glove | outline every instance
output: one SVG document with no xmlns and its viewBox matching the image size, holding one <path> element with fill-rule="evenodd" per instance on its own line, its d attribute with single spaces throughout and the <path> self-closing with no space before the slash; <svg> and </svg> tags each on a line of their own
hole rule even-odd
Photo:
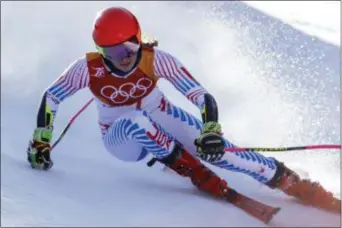
<svg viewBox="0 0 342 228">
<path fill-rule="evenodd" d="M 31 165 L 32 168 L 37 169 L 47 170 L 51 168 L 53 165 L 53 163 L 50 157 L 51 148 L 50 144 L 52 137 L 52 129 L 47 127 L 39 127 L 37 128 L 36 128 L 33 135 L 33 139 L 29 142 L 29 146 L 27 152 L 28 160 Z"/>
<path fill-rule="evenodd" d="M 216 122 L 211 121 L 203 124 L 199 138 L 195 139 L 194 143 L 199 157 L 204 160 L 209 162 L 213 162 L 221 159 L 224 153 L 225 143 L 223 137 L 222 138 L 221 126 L 220 124 Z"/>
</svg>

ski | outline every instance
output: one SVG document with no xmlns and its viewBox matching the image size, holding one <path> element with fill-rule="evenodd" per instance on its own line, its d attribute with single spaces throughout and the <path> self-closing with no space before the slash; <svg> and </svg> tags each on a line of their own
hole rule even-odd
<svg viewBox="0 0 342 228">
<path fill-rule="evenodd" d="M 274 215 L 278 213 L 279 212 L 281 208 L 268 205 L 258 201 L 250 198 L 240 193 L 238 193 L 233 190 L 231 191 L 234 191 L 234 197 L 229 197 L 225 198 L 227 201 L 246 212 L 250 215 L 260 220 L 266 224 L 270 222 Z"/>
<path fill-rule="evenodd" d="M 228 193 L 227 191 L 226 196 L 223 196 L 223 199 L 241 209 L 250 215 L 260 220 L 266 224 L 268 224 L 275 214 L 277 214 L 280 210 L 280 208 L 271 206 L 250 198 L 242 194 L 237 192 L 233 189 L 232 188 L 228 188 Z M 146 164 L 150 167 L 154 165 L 157 160 L 157 159 L 153 158 Z M 167 170 L 167 166 L 164 166 L 163 170 L 165 171 Z"/>
</svg>

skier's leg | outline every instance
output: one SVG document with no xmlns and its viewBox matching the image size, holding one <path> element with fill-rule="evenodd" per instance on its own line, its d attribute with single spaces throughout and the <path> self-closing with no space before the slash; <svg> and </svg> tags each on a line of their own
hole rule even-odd
<svg viewBox="0 0 342 228">
<path fill-rule="evenodd" d="M 308 179 L 302 179 L 297 173 L 290 169 L 284 164 L 278 161 L 274 158 L 268 157 L 268 158 L 256 152 L 228 152 L 223 155 L 221 160 L 213 162 L 211 163 L 214 165 L 231 170 L 245 173 L 249 175 L 273 189 L 279 189 L 288 195 L 295 197 L 309 204 L 319 207 L 341 213 L 341 201 L 338 199 L 333 197 L 333 195 L 322 187 L 319 183 L 315 183 Z M 232 144 L 230 147 L 234 147 Z"/>
<path fill-rule="evenodd" d="M 196 148 L 193 141 L 200 135 L 200 130 L 202 126 L 202 121 L 184 110 L 174 105 L 166 99 L 163 99 L 159 108 L 152 112 L 150 115 L 154 120 L 161 124 L 162 127 L 174 137 L 183 144 L 185 149 L 195 156 L 196 156 Z M 254 152 L 228 152 L 230 153 L 225 153 L 221 160 L 215 162 L 211 162 L 213 165 L 232 171 L 244 173 L 261 182 L 265 183 L 273 177 L 276 171 L 275 158 L 266 157 L 261 154 Z M 237 147 L 226 139 L 225 140 L 225 148 Z"/>
<path fill-rule="evenodd" d="M 113 138 L 113 135 L 111 135 L 112 131 L 109 131 L 109 134 L 106 134 L 103 139 L 105 147 L 106 147 L 107 151 L 108 151 L 118 159 L 122 161 L 129 162 L 134 162 L 139 161 L 143 159 L 147 156 L 148 152 L 147 150 L 142 147 L 142 146 L 131 139 L 129 138 L 122 138 L 120 142 Z M 114 125 L 120 123 L 119 119 L 112 125 L 116 127 L 117 130 L 117 125 Z M 110 130 L 112 129 L 114 128 L 110 128 Z M 112 142 L 114 141 L 118 142 Z"/>
<path fill-rule="evenodd" d="M 244 173 L 272 188 L 278 188 L 287 194 L 293 196 L 317 206 L 341 212 L 341 201 L 332 197 L 332 194 L 325 190 L 317 183 L 313 183 L 309 180 L 303 180 L 293 171 L 288 168 L 282 163 L 272 157 L 268 157 L 256 152 L 227 152 L 220 160 L 210 163 L 216 166 L 232 171 Z M 193 143 L 195 138 L 199 137 L 202 122 L 197 118 L 166 100 L 163 100 L 160 108 L 150 114 L 157 121 L 170 133 L 183 144 L 187 151 L 194 155 L 196 154 L 196 149 Z M 234 148 L 236 146 L 227 140 L 225 140 L 225 148 Z"/>
<path fill-rule="evenodd" d="M 113 155 L 122 160 L 129 161 L 136 161 L 141 159 L 145 156 L 145 151 L 151 153 L 160 161 L 175 171 L 179 174 L 190 178 L 193 184 L 201 190 L 216 196 L 221 196 L 232 197 L 234 192 L 228 188 L 226 182 L 218 177 L 217 175 L 207 168 L 196 158 L 188 153 L 183 147 L 183 145 L 176 140 L 157 123 L 143 111 L 136 111 L 116 120 L 108 130 L 103 139 L 105 146 Z"/>
<path fill-rule="evenodd" d="M 125 161 L 138 161 L 144 158 L 148 153 L 152 153 L 157 158 L 162 158 L 170 154 L 171 150 L 173 138 L 165 131 L 160 131 L 157 124 L 153 122 L 141 111 L 137 110 L 117 119 L 108 129 L 103 137 L 103 141 L 106 148 L 110 153 L 119 159 Z"/>
<path fill-rule="evenodd" d="M 274 176 L 271 180 L 266 183 L 266 185 L 273 189 L 277 188 L 281 190 L 288 195 L 293 196 L 302 201 L 308 204 L 335 212 L 341 213 L 341 200 L 334 197 L 332 193 L 326 190 L 317 182 L 313 182 L 308 179 L 303 179 L 295 172 L 287 167 L 282 163 L 278 161 L 275 161 L 277 165 L 277 169 Z"/>
</svg>

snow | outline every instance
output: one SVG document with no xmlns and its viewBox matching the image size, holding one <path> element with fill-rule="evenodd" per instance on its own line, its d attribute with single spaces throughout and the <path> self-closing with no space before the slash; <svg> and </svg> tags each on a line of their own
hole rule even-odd
<svg viewBox="0 0 342 228">
<path fill-rule="evenodd" d="M 208 226 L 239 226 L 252 227 L 265 225 L 233 206 L 210 198 L 199 193 L 188 180 L 172 173 L 163 171 L 160 163 L 148 169 L 145 161 L 137 163 L 124 163 L 115 159 L 102 147 L 97 120 L 96 108 L 92 105 L 78 118 L 52 154 L 54 168 L 47 172 L 32 170 L 27 163 L 25 152 L 34 127 L 38 103 L 43 91 L 71 61 L 94 48 L 90 37 L 92 21 L 96 11 L 112 4 L 107 2 L 1 2 L 2 56 L 1 60 L 2 90 L 1 143 L 1 226 Z M 258 7 L 250 3 L 232 2 L 118 2 L 118 4 L 130 8 L 138 15 L 145 31 L 159 39 L 161 48 L 177 56 L 200 82 L 217 97 L 220 111 L 220 116 L 226 137 L 241 146 L 288 146 L 327 143 L 340 144 L 340 46 L 336 42 L 336 35 L 341 36 L 333 21 L 327 19 L 336 16 L 335 7 L 319 5 L 321 17 L 306 17 L 299 20 L 334 30 L 329 37 L 321 28 L 322 37 L 317 29 L 314 34 L 286 21 L 283 16 L 289 15 L 269 8 L 266 14 L 249 6 Z M 275 217 L 270 226 L 330 226 L 339 227 L 341 216 L 301 205 L 279 192 L 268 189 L 245 175 L 209 166 L 227 180 L 230 186 L 251 197 L 269 204 L 282 207 L 282 211 Z M 321 183 L 340 197 L 340 151 L 323 150 L 319 151 L 300 151 L 285 153 L 264 153 L 268 156 L 274 156 Z M 56 138 L 71 116 L 89 99 L 89 91 L 83 90 L 61 105 L 56 121 L 55 132 Z M 162 81 L 161 85 L 174 102 L 198 116 L 198 111 L 167 83 Z M 316 3 L 306 3 L 302 8 L 317 7 Z"/>
<path fill-rule="evenodd" d="M 294 27 L 310 35 L 318 37 L 334 44 L 340 46 L 341 22 L 341 1 L 281 1 L 277 2 L 273 1 L 244 1 L 245 3 L 262 11 L 272 16 L 280 19 Z"/>
</svg>

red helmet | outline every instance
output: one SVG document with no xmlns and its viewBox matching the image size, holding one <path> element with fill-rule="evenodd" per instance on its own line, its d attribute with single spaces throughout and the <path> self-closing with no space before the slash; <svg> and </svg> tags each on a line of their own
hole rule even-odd
<svg viewBox="0 0 342 228">
<path fill-rule="evenodd" d="M 136 37 L 141 44 L 141 31 L 139 23 L 135 16 L 132 13 L 125 9 L 120 7 L 112 7 L 104 10 L 98 13 L 94 23 L 93 31 L 92 35 L 94 41 L 97 46 L 111 46 L 122 43 L 128 40 L 133 37 Z"/>
</svg>

